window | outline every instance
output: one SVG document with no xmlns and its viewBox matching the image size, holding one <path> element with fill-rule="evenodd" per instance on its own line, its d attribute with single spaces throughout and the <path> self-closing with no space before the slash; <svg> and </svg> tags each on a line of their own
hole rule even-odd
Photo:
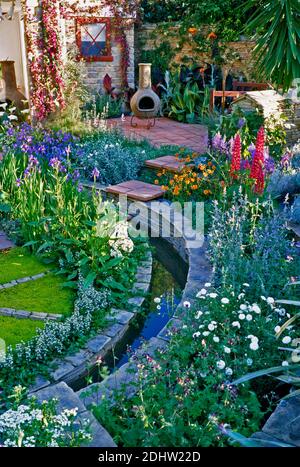
<svg viewBox="0 0 300 467">
<path fill-rule="evenodd" d="M 111 54 L 111 36 L 110 19 L 106 18 L 96 18 L 90 17 L 88 18 L 77 18 L 76 23 L 76 35 L 77 45 L 79 49 L 79 57 L 87 61 L 113 61 L 113 58 Z"/>
</svg>

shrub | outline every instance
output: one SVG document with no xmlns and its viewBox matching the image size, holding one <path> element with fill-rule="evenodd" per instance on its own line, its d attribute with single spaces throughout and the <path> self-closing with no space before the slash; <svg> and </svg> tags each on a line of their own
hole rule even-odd
<svg viewBox="0 0 300 467">
<path fill-rule="evenodd" d="M 132 179 L 136 179 L 145 161 L 148 157 L 145 148 L 133 144 L 129 142 L 116 132 L 106 132 L 93 134 L 84 138 L 80 144 L 81 154 L 80 158 L 76 161 L 82 169 L 86 178 L 92 178 L 92 172 L 95 167 L 99 170 L 99 182 L 106 185 L 111 184 L 115 184 Z"/>
</svg>

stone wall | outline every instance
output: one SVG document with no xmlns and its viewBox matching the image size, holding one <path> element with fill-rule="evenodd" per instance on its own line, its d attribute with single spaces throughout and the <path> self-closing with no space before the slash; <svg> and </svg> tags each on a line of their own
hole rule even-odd
<svg viewBox="0 0 300 467">
<path fill-rule="evenodd" d="M 120 90 L 121 86 L 121 64 L 120 66 L 121 55 L 120 46 L 115 42 L 114 35 L 112 32 L 111 45 L 111 49 L 113 58 L 113 62 L 85 62 L 86 72 L 86 84 L 91 91 L 98 91 L 102 88 L 103 78 L 107 73 L 112 78 L 113 86 Z M 130 64 L 128 71 L 128 81 L 130 86 L 134 88 L 134 27 L 132 27 L 126 31 L 128 46 L 129 44 Z M 66 44 L 67 50 L 76 50 L 75 21 L 75 17 L 66 19 L 65 26 Z"/>
<path fill-rule="evenodd" d="M 205 62 L 210 63 L 211 61 L 210 53 L 203 53 L 195 52 L 192 47 L 190 41 L 190 37 L 188 32 L 186 41 L 181 48 L 178 43 L 179 35 L 178 33 L 178 41 L 176 38 L 177 31 L 176 27 L 171 28 L 172 37 L 171 38 L 167 31 L 159 34 L 155 32 L 156 26 L 153 24 L 142 24 L 136 31 L 136 62 L 139 61 L 141 50 L 154 50 L 160 43 L 167 41 L 171 44 L 175 52 L 174 63 L 182 63 L 185 58 L 188 58 L 200 64 L 200 65 Z M 239 58 L 232 64 L 231 74 L 237 78 L 241 75 L 245 77 L 247 81 L 256 80 L 256 72 L 257 66 L 255 61 L 252 56 L 252 52 L 255 45 L 255 42 L 247 40 L 241 40 L 237 42 L 228 42 L 227 45 L 231 52 L 238 54 Z M 203 33 L 205 37 L 211 30 L 207 27 L 203 28 Z"/>
<path fill-rule="evenodd" d="M 285 123 L 285 128 L 287 136 L 287 145 L 290 146 L 300 141 L 300 103 L 292 100 L 289 96 L 283 96 L 275 91 L 273 90 L 266 90 L 262 91 L 250 91 L 235 101 L 232 105 L 233 108 L 239 107 L 244 111 L 253 111 L 258 108 L 262 114 L 267 118 L 272 115 L 279 118 L 282 114 L 287 119 Z"/>
</svg>

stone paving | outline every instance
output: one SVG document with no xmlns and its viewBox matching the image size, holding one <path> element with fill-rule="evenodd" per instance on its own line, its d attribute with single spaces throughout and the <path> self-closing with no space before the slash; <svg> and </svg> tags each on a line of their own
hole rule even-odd
<svg viewBox="0 0 300 467">
<path fill-rule="evenodd" d="M 139 181 L 133 180 L 132 181 L 124 182 L 116 185 L 110 186 L 106 188 L 106 192 L 114 195 L 125 195 L 129 198 L 135 200 L 144 201 L 148 201 L 156 199 L 162 197 L 164 193 L 163 189 L 159 186 L 154 185 L 146 183 Z"/>
<path fill-rule="evenodd" d="M 128 116 L 122 120 L 121 118 L 108 120 L 108 125 L 113 128 L 117 128 L 127 137 L 138 140 L 148 140 L 153 146 L 158 147 L 168 145 L 184 147 L 200 154 L 206 153 L 208 141 L 208 130 L 206 126 L 197 124 L 187 124 L 178 122 L 164 117 L 156 119 L 156 123 L 154 127 L 148 130 L 147 127 L 147 120 L 137 120 L 138 126 L 133 128 L 130 123 L 132 117 Z"/>
<path fill-rule="evenodd" d="M 10 240 L 8 238 L 5 233 L 6 232 L 0 231 L 0 251 L 10 249 L 13 247 L 14 247 L 14 243 Z"/>
<path fill-rule="evenodd" d="M 173 156 L 165 156 L 154 159 L 148 160 L 145 161 L 145 166 L 148 168 L 159 170 L 166 170 L 173 173 L 178 173 L 182 172 L 183 168 L 185 167 L 185 163 L 179 160 L 177 157 Z"/>
</svg>

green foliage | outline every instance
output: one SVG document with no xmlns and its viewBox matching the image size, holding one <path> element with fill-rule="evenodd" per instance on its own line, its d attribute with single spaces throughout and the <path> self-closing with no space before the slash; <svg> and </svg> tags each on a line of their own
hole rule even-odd
<svg viewBox="0 0 300 467">
<path fill-rule="evenodd" d="M 44 326 L 44 323 L 41 321 L 32 320 L 28 319 L 22 319 L 22 320 L 15 318 L 3 316 L 0 316 L 0 338 L 4 340 L 6 345 L 14 346 L 22 341 L 28 341 L 32 339 L 36 335 L 36 331 Z"/>
<path fill-rule="evenodd" d="M 31 311 L 67 315 L 71 313 L 73 309 L 74 299 L 74 293 L 71 289 L 63 288 L 64 279 L 53 274 L 47 274 L 46 276 L 37 280 L 20 284 L 8 289 L 2 289 L 0 292 L 0 307 Z M 0 338 L 2 333 L 0 329 Z"/>
<path fill-rule="evenodd" d="M 24 248 L 19 247 L 6 251 L 0 253 L 0 284 L 2 284 L 17 279 L 25 277 L 30 276 L 47 271 L 53 267 L 52 265 L 46 264 L 40 260 L 35 256 L 31 254 Z"/>
<path fill-rule="evenodd" d="M 169 69 L 173 59 L 175 56 L 175 50 L 171 43 L 168 40 L 164 41 L 155 42 L 155 48 L 150 50 L 143 49 L 141 53 L 141 62 L 152 63 L 153 75 L 158 71 L 163 74 Z M 156 35 L 154 33 L 154 38 Z"/>
<path fill-rule="evenodd" d="M 209 90 L 206 86 L 202 92 L 198 87 L 197 83 L 192 80 L 186 83 L 180 82 L 180 75 L 178 72 L 172 76 L 168 74 L 166 79 L 167 83 L 167 87 L 161 86 L 165 93 L 163 96 L 162 102 L 163 112 L 167 114 L 170 117 L 184 123 L 199 123 L 204 116 L 208 114 L 209 102 Z"/>
<path fill-rule="evenodd" d="M 290 87 L 295 79 L 299 78 L 300 66 L 300 6 L 298 0 L 278 0 L 257 2 L 253 0 L 249 0 L 245 8 L 245 14 L 249 14 L 249 10 L 255 8 L 247 23 L 247 31 L 255 34 L 255 38 L 257 42 L 254 50 L 259 68 L 259 72 L 262 79 L 271 80 L 277 87 L 282 88 L 285 92 Z"/>
<path fill-rule="evenodd" d="M 83 115 L 87 120 L 91 116 L 97 117 L 98 116 L 105 116 L 105 118 L 109 118 L 120 117 L 122 113 L 122 109 L 123 103 L 122 99 L 115 97 L 114 99 L 111 95 L 96 93 L 85 105 L 83 109 Z"/>
<path fill-rule="evenodd" d="M 189 27 L 196 27 L 200 29 L 204 25 L 216 25 L 216 31 L 219 37 L 225 40 L 236 40 L 239 36 L 243 22 L 243 17 L 239 0 L 208 0 L 199 2 L 198 0 L 188 0 L 184 2 L 178 2 L 178 0 L 162 0 L 158 2 L 155 0 L 143 0 L 142 5 L 145 21 L 156 23 L 159 22 L 167 22 L 169 23 L 176 22 L 180 24 L 182 34 L 186 35 Z M 197 42 L 200 37 L 196 37 L 195 39 Z"/>
<path fill-rule="evenodd" d="M 78 447 L 86 443 L 92 439 L 87 421 L 78 420 L 78 408 L 74 407 L 62 410 L 58 410 L 58 401 L 54 399 L 40 403 L 33 397 L 29 397 L 27 401 L 21 401 L 25 396 L 23 387 L 17 385 L 10 396 L 12 402 L 10 410 L 0 416 L 0 434 L 3 447 L 62 447 Z"/>
</svg>

